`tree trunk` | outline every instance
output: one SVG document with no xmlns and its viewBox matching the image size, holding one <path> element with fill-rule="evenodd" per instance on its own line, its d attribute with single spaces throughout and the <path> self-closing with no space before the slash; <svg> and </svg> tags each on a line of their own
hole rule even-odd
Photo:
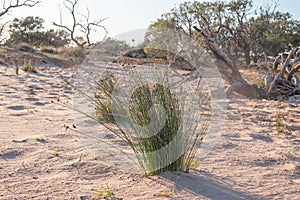
<svg viewBox="0 0 300 200">
<path fill-rule="evenodd" d="M 248 47 L 244 49 L 245 59 L 247 67 L 248 66 L 249 66 L 251 62 L 250 51 L 249 47 Z"/>
<path fill-rule="evenodd" d="M 267 94 L 263 89 L 258 87 L 259 86 L 249 84 L 242 76 L 239 71 L 234 62 L 226 55 L 222 49 L 220 49 L 213 39 L 210 38 L 211 34 L 209 30 L 207 29 L 203 29 L 203 31 L 194 26 L 193 28 L 199 33 L 201 34 L 201 35 L 204 39 L 208 48 L 212 51 L 216 59 L 216 65 L 225 81 L 229 84 L 225 92 L 229 96 L 234 92 L 241 94 L 249 98 L 260 98 L 258 99 L 268 98 Z"/>
</svg>

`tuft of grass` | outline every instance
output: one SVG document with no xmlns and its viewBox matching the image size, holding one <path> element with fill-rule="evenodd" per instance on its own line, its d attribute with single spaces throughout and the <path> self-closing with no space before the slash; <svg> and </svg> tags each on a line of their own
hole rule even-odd
<svg viewBox="0 0 300 200">
<path fill-rule="evenodd" d="M 199 160 L 195 159 L 191 159 L 189 164 L 191 168 L 196 168 L 200 166 L 201 162 Z"/>
<path fill-rule="evenodd" d="M 24 62 L 24 66 L 23 66 L 22 70 L 26 72 L 38 73 L 36 69 L 32 64 L 31 60 L 30 60 L 26 62 Z"/>
<path fill-rule="evenodd" d="M 35 109 L 28 109 L 29 114 L 30 113 L 32 113 L 39 112 Z"/>
<path fill-rule="evenodd" d="M 16 70 L 15 71 L 18 76 L 19 72 L 19 65 L 18 60 L 19 59 L 15 58 L 13 59 L 16 67 Z"/>
<path fill-rule="evenodd" d="M 86 55 L 86 53 L 84 49 L 79 47 L 63 47 L 59 49 L 58 52 L 62 57 L 66 57 L 70 60 L 78 60 L 83 61 L 85 59 Z"/>
<path fill-rule="evenodd" d="M 133 150 L 141 167 L 144 171 L 146 176 L 158 174 L 167 171 L 179 171 L 188 172 L 190 168 L 199 163 L 193 160 L 199 143 L 201 143 L 208 126 L 207 121 L 204 124 L 199 133 L 195 132 L 197 128 L 196 119 L 194 115 L 189 116 L 189 120 L 187 120 L 187 125 L 182 126 L 183 120 L 183 115 L 182 110 L 186 111 L 188 106 L 180 103 L 176 95 L 168 86 L 170 84 L 167 79 L 163 79 L 160 74 L 156 74 L 157 83 L 151 84 L 144 84 L 144 81 L 139 74 L 128 73 L 129 78 L 132 82 L 127 84 L 135 86 L 135 90 L 131 95 L 128 107 L 130 117 L 126 115 L 125 107 L 122 97 L 120 99 L 112 94 L 116 85 L 116 81 L 113 76 L 107 76 L 98 81 L 98 92 L 96 92 L 96 111 L 99 122 L 107 121 L 118 127 L 119 131 L 114 131 L 115 129 L 111 127 L 108 128 L 127 143 Z M 115 118 L 116 114 L 118 117 L 118 121 L 126 121 L 131 128 L 134 134 L 130 133 L 117 123 Z M 168 149 L 164 152 L 154 154 L 151 152 L 158 152 L 172 142 L 176 145 L 174 148 Z M 157 131 L 157 124 L 161 121 L 165 121 L 164 126 Z M 160 116 L 160 111 L 154 108 L 158 105 L 164 110 L 163 116 Z M 137 124 L 141 128 L 135 128 Z M 128 96 L 128 94 L 122 94 L 120 95 Z M 175 155 L 179 155 L 174 159 Z M 155 124 L 150 124 L 154 121 Z M 190 143 L 191 139 L 194 142 Z"/>
<path fill-rule="evenodd" d="M 106 199 L 112 197 L 113 194 L 114 196 L 114 194 L 110 189 L 106 183 L 106 189 L 102 190 L 96 190 L 98 189 L 94 190 L 94 191 L 98 193 L 97 196 L 96 196 L 92 199 L 97 200 L 102 198 Z"/>
<path fill-rule="evenodd" d="M 174 195 L 175 191 L 174 187 L 171 191 L 164 191 L 160 193 L 160 196 L 163 197 L 172 197 L 170 196 Z"/>
<path fill-rule="evenodd" d="M 41 137 L 36 138 L 36 140 L 40 142 L 45 142 L 45 139 Z"/>
<path fill-rule="evenodd" d="M 284 118 L 283 114 L 279 111 L 277 111 L 275 117 L 275 121 L 276 131 L 279 133 L 283 132 L 284 128 L 284 124 L 283 122 Z"/>
<path fill-rule="evenodd" d="M 137 145 L 142 156 L 143 161 L 147 170 L 154 169 L 157 164 L 157 158 L 148 157 L 148 153 L 157 151 L 161 149 L 170 143 L 175 137 L 178 132 L 180 124 L 181 116 L 181 110 L 178 103 L 178 100 L 175 96 L 169 89 L 164 86 L 159 84 L 155 84 L 150 89 L 149 85 L 143 85 L 135 90 L 132 96 L 129 106 L 129 111 L 131 115 L 133 122 L 143 127 L 150 125 L 151 119 L 149 113 L 150 108 L 154 106 L 154 103 L 162 105 L 165 111 L 165 117 L 166 123 L 164 127 L 155 135 L 150 137 L 142 138 L 137 141 Z M 184 156 L 180 156 L 178 159 L 171 163 L 167 166 L 157 170 L 153 171 L 150 170 L 150 174 L 157 174 L 167 170 L 174 171 L 182 171 L 184 166 Z"/>
<path fill-rule="evenodd" d="M 111 106 L 111 99 L 112 93 L 117 82 L 114 76 L 110 74 L 105 74 L 103 78 L 102 76 L 97 83 L 97 91 L 95 95 L 96 101 L 96 114 L 98 121 L 103 121 L 112 123 L 116 124 L 112 113 Z"/>
</svg>

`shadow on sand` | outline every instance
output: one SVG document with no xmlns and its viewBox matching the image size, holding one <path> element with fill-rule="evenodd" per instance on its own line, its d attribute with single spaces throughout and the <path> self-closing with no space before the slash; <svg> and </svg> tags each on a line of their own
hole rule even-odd
<svg viewBox="0 0 300 200">
<path fill-rule="evenodd" d="M 162 179 L 166 179 L 175 183 L 176 183 L 177 189 L 181 190 L 185 190 L 199 196 L 199 199 L 206 199 L 206 198 L 210 199 L 219 200 L 217 199 L 224 200 L 239 200 L 264 199 L 264 198 L 241 191 L 236 191 L 238 190 L 233 189 L 225 183 L 220 180 L 220 179 L 209 173 L 201 171 L 201 172 L 196 170 L 194 174 L 181 173 L 177 173 L 167 172 L 159 175 Z"/>
</svg>

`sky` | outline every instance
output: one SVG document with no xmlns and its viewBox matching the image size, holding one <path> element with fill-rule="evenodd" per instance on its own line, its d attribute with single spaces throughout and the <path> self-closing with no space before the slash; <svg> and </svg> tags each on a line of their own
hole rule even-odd
<svg viewBox="0 0 300 200">
<path fill-rule="evenodd" d="M 103 25 L 107 28 L 108 32 L 111 37 L 130 31 L 137 29 L 147 28 L 150 24 L 152 22 L 156 21 L 162 14 L 167 12 L 186 0 L 79 0 L 78 9 L 79 13 L 87 13 L 87 6 L 90 11 L 90 18 L 95 19 L 108 18 L 103 21 Z M 42 3 L 39 4 L 32 8 L 15 8 L 5 20 L 9 20 L 15 18 L 30 16 L 41 16 L 45 21 L 44 25 L 46 29 L 57 28 L 51 25 L 53 21 L 60 23 L 60 8 L 62 11 L 62 18 L 64 23 L 70 22 L 70 16 L 64 8 L 63 0 L 42 0 Z M 279 4 L 278 10 L 284 12 L 290 12 L 294 18 L 300 20 L 300 1 L 296 0 L 279 0 Z M 254 0 L 254 7 L 260 6 L 271 1 L 263 0 Z M 103 32 L 100 32 L 93 36 L 95 37 L 99 36 L 100 39 L 103 35 Z"/>
</svg>

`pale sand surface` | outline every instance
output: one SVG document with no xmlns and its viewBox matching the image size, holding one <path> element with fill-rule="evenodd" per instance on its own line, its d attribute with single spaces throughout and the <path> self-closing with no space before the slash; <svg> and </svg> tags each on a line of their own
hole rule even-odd
<svg viewBox="0 0 300 200">
<path fill-rule="evenodd" d="M 0 199 L 92 199 L 97 194 L 94 189 L 104 190 L 107 184 L 115 195 L 113 199 L 226 199 L 299 199 L 300 195 L 300 104 L 292 103 L 288 104 L 271 101 L 252 100 L 241 98 L 230 100 L 225 131 L 210 154 L 201 161 L 201 165 L 189 174 L 183 174 L 165 173 L 161 175 L 146 178 L 141 175 L 121 172 L 110 168 L 101 163 L 86 149 L 77 133 L 65 130 L 64 125 L 72 126 L 74 122 L 73 117 L 73 111 L 55 103 L 58 97 L 62 100 L 72 102 L 72 91 L 65 87 L 63 79 L 70 79 L 76 70 L 50 66 L 39 67 L 39 75 L 23 73 L 16 75 L 12 67 L 0 66 Z M 285 116 L 284 124 L 288 125 L 283 133 L 277 133 L 275 123 L 275 114 L 279 109 Z M 168 197 L 161 197 L 162 193 L 173 189 L 175 184 L 175 193 Z M 45 142 L 36 141 L 40 137 L 44 138 Z M 58 152 L 58 156 L 52 155 L 53 151 Z"/>
</svg>

